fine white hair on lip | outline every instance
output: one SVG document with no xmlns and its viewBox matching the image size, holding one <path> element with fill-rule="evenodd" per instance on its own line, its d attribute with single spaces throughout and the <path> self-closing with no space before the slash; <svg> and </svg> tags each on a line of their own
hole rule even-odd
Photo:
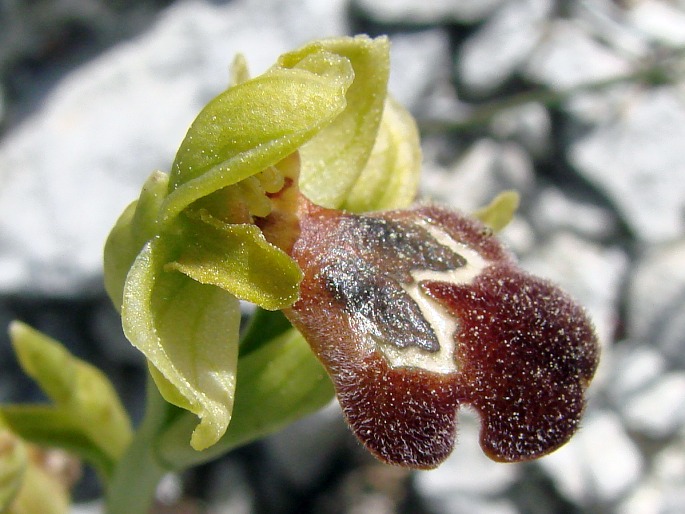
<svg viewBox="0 0 685 514">
<path fill-rule="evenodd" d="M 413 282 L 401 285 L 405 292 L 415 301 L 424 317 L 434 331 L 439 343 L 439 349 L 436 353 L 414 346 L 410 346 L 402 348 L 384 341 L 376 342 L 392 368 L 419 368 L 431 372 L 442 374 L 458 372 L 458 363 L 455 356 L 455 335 L 459 325 L 458 319 L 443 306 L 423 292 L 420 286 L 421 281 L 436 281 L 459 285 L 469 285 L 489 263 L 476 251 L 462 243 L 456 241 L 443 231 L 424 220 L 417 223 L 428 231 L 431 236 L 440 244 L 448 248 L 465 259 L 465 265 L 452 270 L 440 271 L 415 269 L 410 272 Z"/>
</svg>

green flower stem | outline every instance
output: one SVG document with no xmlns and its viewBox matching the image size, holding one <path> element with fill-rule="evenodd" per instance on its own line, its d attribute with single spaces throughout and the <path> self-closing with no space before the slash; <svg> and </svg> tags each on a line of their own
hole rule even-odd
<svg viewBox="0 0 685 514">
<path fill-rule="evenodd" d="M 118 463 L 111 481 L 108 487 L 106 499 L 106 514 L 144 514 L 148 512 L 153 502 L 157 485 L 161 479 L 169 470 L 162 466 L 156 457 L 153 442 L 159 432 L 179 410 L 168 403 L 162 398 L 152 379 L 148 378 L 145 416 L 141 425 L 137 431 L 132 442 Z"/>
</svg>

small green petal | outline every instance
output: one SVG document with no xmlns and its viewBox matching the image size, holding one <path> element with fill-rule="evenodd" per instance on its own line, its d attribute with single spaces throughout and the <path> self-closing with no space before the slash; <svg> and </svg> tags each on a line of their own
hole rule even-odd
<svg viewBox="0 0 685 514">
<path fill-rule="evenodd" d="M 380 127 L 372 153 L 364 169 L 358 178 L 345 201 L 343 208 L 353 212 L 363 212 L 408 207 L 413 201 L 418 187 L 422 156 L 418 131 L 414 118 L 397 101 L 387 97 Z"/>
<path fill-rule="evenodd" d="M 520 202 L 520 198 L 518 193 L 514 191 L 506 191 L 501 193 L 496 197 L 486 206 L 473 213 L 473 216 L 489 227 L 495 232 L 501 231 L 512 220 L 515 213 L 518 208 Z"/>
<path fill-rule="evenodd" d="M 293 69 L 275 67 L 264 74 L 229 89 L 212 100 L 200 113 L 193 123 L 179 149 L 172 167 L 168 196 L 163 206 L 161 218 L 163 222 L 169 221 L 194 201 L 227 186 L 234 184 L 269 167 L 293 152 L 327 125 L 346 107 L 345 93 L 353 78 L 353 72 L 347 59 L 330 53 L 320 53 Z"/>
<path fill-rule="evenodd" d="M 389 73 L 389 41 L 385 36 L 373 39 L 366 36 L 359 36 L 352 38 L 342 38 L 316 41 L 300 49 L 282 56 L 278 62 L 281 67 L 294 67 L 314 53 L 325 51 L 346 57 L 352 65 L 354 72 L 354 81 L 346 92 L 347 108 L 328 126 L 322 130 L 310 141 L 300 148 L 302 163 L 300 186 L 304 194 L 316 204 L 332 208 L 341 207 L 356 182 L 372 151 L 383 111 Z"/>
<path fill-rule="evenodd" d="M 156 234 L 157 226 L 157 219 L 159 208 L 165 196 L 168 183 L 168 175 L 156 170 L 147 180 L 142 189 L 139 199 L 131 203 L 124 211 L 111 231 L 105 244 L 104 257 L 104 280 L 106 290 L 116 309 L 121 309 L 125 279 L 132 264 L 145 243 Z"/>
<path fill-rule="evenodd" d="M 244 55 L 239 53 L 235 57 L 230 67 L 230 75 L 229 86 L 232 87 L 247 81 L 250 79 L 250 75 L 248 65 Z"/>
<path fill-rule="evenodd" d="M 122 311 L 122 320 L 125 334 L 135 347 L 141 350 L 158 373 L 153 373 L 157 386 L 166 400 L 190 411 L 201 419 L 192 435 L 191 444 L 197 451 L 211 446 L 223 435 L 231 419 L 237 362 L 240 315 L 239 301 L 232 295 L 214 286 L 201 284 L 181 273 L 164 270 L 172 250 L 158 236 L 146 245 L 135 261 L 127 278 Z"/>
<path fill-rule="evenodd" d="M 184 248 L 179 259 L 166 267 L 170 270 L 175 269 L 203 284 L 210 284 L 218 287 L 241 299 L 249 301 L 265 309 L 274 310 L 287 307 L 297 300 L 299 283 L 302 277 L 300 269 L 287 254 L 267 241 L 257 226 L 246 224 L 230 224 L 224 223 L 206 213 L 201 213 L 199 220 L 191 220 L 188 237 L 194 243 Z"/>
</svg>

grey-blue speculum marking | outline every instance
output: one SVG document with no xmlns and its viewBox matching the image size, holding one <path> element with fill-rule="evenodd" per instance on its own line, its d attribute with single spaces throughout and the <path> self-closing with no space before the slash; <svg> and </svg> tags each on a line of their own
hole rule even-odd
<svg viewBox="0 0 685 514">
<path fill-rule="evenodd" d="M 360 329 L 382 344 L 389 344 L 401 348 L 413 346 L 429 352 L 439 352 L 441 343 L 433 328 L 425 317 L 416 301 L 409 295 L 404 286 L 413 282 L 412 272 L 418 270 L 444 271 L 462 268 L 466 263 L 464 258 L 439 242 L 424 228 L 412 222 L 365 217 L 361 223 L 351 224 L 349 229 L 361 244 L 357 252 L 338 251 L 336 262 L 323 268 L 320 275 L 335 300 L 340 303 Z M 387 260 L 387 248 L 392 248 L 394 252 L 391 265 L 385 274 L 378 273 L 379 256 Z"/>
</svg>

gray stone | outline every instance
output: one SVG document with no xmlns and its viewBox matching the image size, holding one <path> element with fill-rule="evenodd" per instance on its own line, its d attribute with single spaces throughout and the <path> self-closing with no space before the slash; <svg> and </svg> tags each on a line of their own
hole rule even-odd
<svg viewBox="0 0 685 514">
<path fill-rule="evenodd" d="M 611 360 L 610 373 L 605 390 L 608 398 L 614 408 L 622 417 L 626 426 L 632 433 L 641 435 L 655 441 L 664 441 L 675 436 L 685 428 L 685 371 L 679 370 L 669 371 L 669 363 L 652 345 L 633 341 L 623 341 L 615 346 Z"/>
<path fill-rule="evenodd" d="M 35 58 L 49 54 L 59 54 L 61 48 L 55 48 L 55 45 L 64 43 L 64 38 L 70 28 L 69 24 L 78 24 L 94 33 L 115 32 L 117 23 L 117 15 L 107 2 L 100 0 L 73 0 L 66 2 L 55 2 L 47 0 L 39 0 L 33 3 L 14 1 L 4 2 L 2 16 L 0 20 L 0 67 L 4 67 L 26 58 Z"/>
<path fill-rule="evenodd" d="M 626 421 L 626 425 L 632 430 L 645 435 L 653 439 L 665 439 L 673 435 L 685 426 L 685 371 L 665 373 L 643 390 L 633 396 L 629 402 L 623 404 L 622 413 Z"/>
<path fill-rule="evenodd" d="M 596 39 L 604 42 L 622 55 L 637 58 L 645 57 L 651 52 L 653 48 L 641 33 L 636 30 L 626 22 L 630 12 L 636 5 L 643 2 L 616 2 L 612 0 L 592 0 L 585 2 L 574 2 L 567 4 L 568 10 L 567 18 L 572 19 L 578 24 L 583 27 Z"/>
<path fill-rule="evenodd" d="M 565 110 L 573 115 L 573 119 L 586 124 L 605 123 L 607 118 L 614 114 L 634 92 L 628 83 L 619 83 L 596 90 L 590 87 L 583 90 L 582 86 L 594 84 L 625 76 L 633 70 L 633 64 L 618 51 L 605 43 L 601 43 L 603 33 L 597 34 L 590 29 L 592 24 L 576 19 L 556 20 L 550 24 L 545 37 L 535 49 L 525 67 L 525 75 L 531 80 L 561 93 L 577 90 L 564 103 Z"/>
<path fill-rule="evenodd" d="M 418 108 L 420 103 L 436 89 L 449 83 L 449 67 L 451 63 L 448 33 L 443 29 L 438 28 L 411 33 L 393 35 L 391 42 L 391 72 L 389 80 L 389 91 L 402 105 L 413 112 Z"/>
<path fill-rule="evenodd" d="M 577 124 L 580 135 L 585 135 L 588 126 L 593 128 L 598 125 L 604 125 L 633 100 L 635 96 L 639 94 L 639 85 L 628 82 L 617 83 L 595 91 L 591 90 L 576 93 L 569 97 L 564 104 L 564 110 L 569 115 L 568 120 L 571 134 Z"/>
<path fill-rule="evenodd" d="M 604 504 L 616 501 L 629 492 L 642 476 L 644 464 L 639 450 L 626 433 L 619 418 L 615 415 L 607 412 L 588 411 L 580 429 L 567 444 L 555 452 L 539 461 L 539 465 L 548 473 L 562 494 L 578 505 Z"/>
<path fill-rule="evenodd" d="M 617 511 L 623 514 L 676 514 L 685 511 L 685 490 L 683 486 L 685 482 L 685 432 L 665 447 L 654 456 L 648 473 L 640 483 L 620 505 Z"/>
<path fill-rule="evenodd" d="M 618 229 L 618 221 L 614 213 L 607 209 L 580 199 L 572 198 L 566 193 L 554 186 L 548 186 L 541 189 L 535 201 L 531 206 L 529 217 L 531 223 L 538 233 L 544 236 L 560 230 L 569 230 L 584 238 L 592 240 L 608 240 L 615 235 Z"/>
<path fill-rule="evenodd" d="M 145 178 L 155 169 L 167 170 L 190 122 L 208 100 L 227 86 L 229 65 L 236 52 L 244 52 L 254 72 L 262 72 L 282 52 L 312 38 L 343 33 L 342 0 L 319 2 L 304 0 L 289 2 L 246 0 L 217 5 L 208 1 L 189 0 L 176 3 L 162 14 L 149 31 L 137 39 L 121 44 L 63 78 L 34 116 L 0 142 L 0 263 L 0 292 L 37 292 L 55 295 L 69 295 L 81 290 L 101 273 L 101 249 L 107 233 L 124 206 L 136 197 Z"/>
<path fill-rule="evenodd" d="M 666 371 L 666 362 L 662 355 L 652 346 L 643 342 L 635 343 L 631 341 L 622 341 L 615 345 L 612 358 L 610 382 L 607 388 L 608 395 L 614 405 L 618 408 L 628 404 L 632 397 L 649 387 Z"/>
<path fill-rule="evenodd" d="M 504 4 L 478 31 L 467 39 L 461 47 L 457 59 L 457 73 L 461 83 L 470 91 L 478 95 L 485 95 L 491 93 L 507 81 L 514 72 L 520 68 L 538 43 L 554 4 L 549 0 L 514 0 Z"/>
<path fill-rule="evenodd" d="M 612 200 L 637 237 L 646 242 L 656 242 L 675 238 L 684 233 L 683 212 L 685 205 L 685 163 L 682 143 L 685 138 L 685 103 L 679 90 L 673 86 L 645 90 L 619 111 L 572 144 L 570 148 L 569 159 L 578 172 L 592 182 Z"/>
<path fill-rule="evenodd" d="M 549 25 L 546 36 L 535 49 L 525 67 L 526 75 L 537 82 L 555 90 L 566 90 L 583 84 L 595 82 L 626 74 L 631 69 L 630 64 L 605 45 L 600 44 L 576 23 L 564 20 L 557 20 Z"/>
<path fill-rule="evenodd" d="M 256 511 L 255 491 L 251 488 L 247 470 L 229 457 L 221 459 L 213 464 L 208 471 L 207 490 L 207 500 L 212 507 L 207 511 L 216 514 L 250 514 Z"/>
<path fill-rule="evenodd" d="M 426 163 L 425 172 L 422 178 L 421 189 L 422 196 L 428 199 L 435 200 L 466 212 L 471 212 L 487 204 L 499 193 L 506 190 L 515 190 L 524 196 L 530 193 L 534 184 L 533 166 L 529 156 L 515 143 L 498 143 L 491 139 L 485 137 L 471 145 L 448 170 L 431 167 L 431 163 Z"/>
<path fill-rule="evenodd" d="M 627 19 L 628 25 L 652 43 L 664 44 L 676 47 L 685 44 L 685 12 L 682 5 L 678 6 L 672 3 L 656 0 L 637 2 L 627 11 Z"/>
<path fill-rule="evenodd" d="M 500 5 L 505 2 L 501 0 L 433 0 L 424 2 L 413 0 L 355 0 L 352 4 L 353 8 L 361 12 L 364 16 L 385 24 L 435 24 L 455 21 L 464 22 L 474 22 L 484 18 Z"/>
<path fill-rule="evenodd" d="M 70 514 L 103 514 L 105 507 L 104 500 L 96 500 L 92 501 L 73 504 L 70 509 Z"/>
<path fill-rule="evenodd" d="M 447 498 L 431 499 L 427 501 L 431 513 L 438 514 L 453 514 L 457 513 L 480 514 L 519 514 L 520 512 L 513 502 L 506 498 L 486 498 L 476 495 L 467 493 L 463 493 L 459 495 L 453 495 Z"/>
<path fill-rule="evenodd" d="M 436 469 L 419 473 L 415 477 L 415 485 L 419 494 L 431 502 L 440 505 L 451 505 L 463 496 L 472 496 L 493 497 L 501 494 L 517 480 L 525 470 L 518 464 L 503 465 L 495 462 L 486 457 L 479 445 L 480 420 L 474 412 L 462 408 L 459 413 L 458 440 L 450 457 Z M 440 509 L 445 513 L 450 510 Z"/>
<path fill-rule="evenodd" d="M 0 83 L 0 127 L 4 121 L 6 110 L 5 88 Z"/>
<path fill-rule="evenodd" d="M 329 467 L 332 457 L 345 439 L 350 436 L 349 430 L 343 419 L 338 402 L 332 402 L 329 406 L 315 413 L 292 424 L 264 440 L 269 459 L 274 464 L 279 475 L 287 479 L 288 483 L 303 490 L 317 482 L 323 471 Z"/>
<path fill-rule="evenodd" d="M 514 108 L 506 109 L 495 115 L 490 125 L 491 133 L 501 139 L 513 140 L 519 144 L 536 159 L 546 156 L 549 152 L 551 144 L 550 138 L 551 124 L 549 113 L 542 104 L 535 102 L 529 102 Z"/>
<path fill-rule="evenodd" d="M 672 367 L 685 368 L 685 269 L 685 240 L 676 243 L 654 247 L 641 258 L 635 268 L 630 281 L 627 306 L 628 334 L 632 339 L 645 341 L 661 351 Z"/>
</svg>

